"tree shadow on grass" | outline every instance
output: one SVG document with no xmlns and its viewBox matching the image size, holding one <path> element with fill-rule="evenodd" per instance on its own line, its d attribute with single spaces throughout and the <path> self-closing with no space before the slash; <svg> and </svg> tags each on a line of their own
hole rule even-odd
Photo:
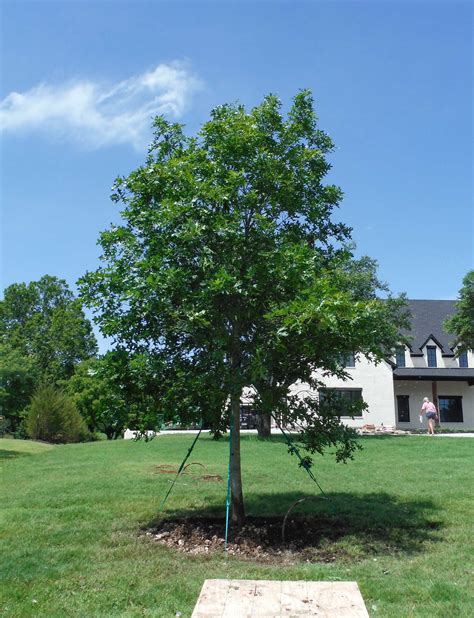
<svg viewBox="0 0 474 618">
<path fill-rule="evenodd" d="M 287 443 L 286 437 L 277 429 L 273 429 L 272 433 L 269 437 L 261 438 L 255 433 L 242 433 L 240 437 L 241 442 L 255 442 L 257 441 L 281 443 Z M 406 434 L 376 433 L 372 434 L 359 434 L 357 438 L 363 441 L 367 440 L 371 441 L 376 440 L 399 440 L 406 438 Z M 296 431 L 285 430 L 286 435 L 290 437 L 292 442 L 298 442 L 301 437 L 301 433 Z M 229 434 L 226 433 L 219 437 L 217 441 L 229 442 Z M 212 436 L 205 435 L 201 439 L 215 440 Z M 424 432 L 420 432 L 420 435 L 426 435 L 426 431 Z"/>
<path fill-rule="evenodd" d="M 359 560 L 372 556 L 391 554 L 414 554 L 422 551 L 427 543 L 440 540 L 443 523 L 439 518 L 435 505 L 431 500 L 403 500 L 384 492 L 375 492 L 367 494 L 349 493 L 328 493 L 325 497 L 297 492 L 252 494 L 246 497 L 247 521 L 243 531 L 231 531 L 231 538 L 250 547 L 260 547 L 273 554 L 289 550 L 302 557 L 325 561 L 339 559 Z M 224 515 L 223 504 L 211 504 L 204 510 L 184 510 L 168 511 L 145 527 L 154 531 L 171 530 L 172 521 L 181 527 L 186 543 L 193 537 L 193 530 L 199 529 L 202 534 L 196 536 L 196 543 L 224 533 Z M 282 527 L 285 516 L 294 504 L 286 520 L 284 538 L 282 538 Z M 296 504 L 302 498 L 306 499 Z"/>
<path fill-rule="evenodd" d="M 12 459 L 25 456 L 29 456 L 32 454 L 31 453 L 20 451 L 1 449 L 0 450 L 0 461 L 5 460 Z"/>
<path fill-rule="evenodd" d="M 378 433 L 376 434 L 362 434 L 358 436 L 358 439 L 362 441 L 362 442 L 367 441 L 394 441 L 406 439 L 407 435 L 403 434 Z"/>
<path fill-rule="evenodd" d="M 320 540 L 329 540 L 335 542 L 347 542 L 356 546 L 365 554 L 393 552 L 413 553 L 419 551 L 426 542 L 436 540 L 438 531 L 443 527 L 433 500 L 401 500 L 397 497 L 385 492 L 374 492 L 367 494 L 334 492 L 296 505 L 289 515 L 289 535 L 298 535 L 298 519 L 310 519 Z M 289 508 L 301 497 L 316 497 L 310 493 L 302 495 L 295 492 L 289 492 L 284 494 L 263 496 L 259 495 L 252 496 L 248 502 L 248 510 L 265 513 L 278 512 L 284 516 Z M 295 524 L 292 531 L 291 518 Z"/>
<path fill-rule="evenodd" d="M 242 433 L 240 437 L 241 443 L 249 442 L 270 443 L 278 443 L 287 444 L 286 437 L 279 433 L 273 433 L 268 437 L 261 437 L 254 433 Z M 230 438 L 229 433 L 225 433 L 218 438 L 217 440 L 211 436 L 207 435 L 203 436 L 200 440 L 207 440 L 211 441 L 216 440 L 217 442 L 228 443 Z M 287 433 L 290 437 L 292 442 L 298 443 L 300 437 L 300 433 L 293 433 L 288 431 Z"/>
</svg>

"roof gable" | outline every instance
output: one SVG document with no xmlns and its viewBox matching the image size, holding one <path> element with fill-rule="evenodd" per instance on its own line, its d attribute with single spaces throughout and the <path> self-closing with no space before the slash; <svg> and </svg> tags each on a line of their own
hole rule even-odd
<svg viewBox="0 0 474 618">
<path fill-rule="evenodd" d="M 407 304 L 411 314 L 411 331 L 404 330 L 401 334 L 410 336 L 414 339 L 410 342 L 411 353 L 414 355 L 421 355 L 422 349 L 430 338 L 437 343 L 445 356 L 452 356 L 453 352 L 451 346 L 453 342 L 453 336 L 444 330 L 443 325 L 445 320 L 456 312 L 456 301 L 446 300 L 407 300 Z"/>
</svg>

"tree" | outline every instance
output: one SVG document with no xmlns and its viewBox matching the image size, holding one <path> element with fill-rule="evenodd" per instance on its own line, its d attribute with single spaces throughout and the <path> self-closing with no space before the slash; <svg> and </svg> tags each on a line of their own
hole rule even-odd
<svg viewBox="0 0 474 618">
<path fill-rule="evenodd" d="M 458 346 L 457 352 L 458 354 L 474 348 L 474 270 L 470 270 L 463 279 L 463 286 L 460 291 L 458 300 L 456 304 L 457 312 L 444 323 L 447 331 L 455 335 L 455 339 L 454 346 Z"/>
<path fill-rule="evenodd" d="M 122 395 L 115 382 L 108 374 L 106 364 L 103 359 L 92 358 L 84 361 L 77 366 L 74 375 L 64 383 L 64 387 L 75 403 L 81 415 L 87 424 L 89 431 L 105 433 L 108 439 L 115 439 L 120 436 L 127 423 L 128 413 Z"/>
<path fill-rule="evenodd" d="M 64 387 L 73 400 L 91 432 L 102 432 L 111 440 L 118 438 L 128 425 L 142 430 L 155 429 L 157 424 L 157 401 L 159 397 L 156 381 L 152 372 L 147 357 L 143 355 L 128 355 L 125 351 L 113 350 L 98 358 L 87 359 L 77 366 L 74 375 L 64 383 Z"/>
<path fill-rule="evenodd" d="M 38 387 L 31 400 L 26 421 L 26 425 L 29 436 L 34 439 L 57 443 L 79 442 L 85 440 L 89 437 L 87 428 L 73 401 L 64 393 L 56 389 L 51 384 L 43 384 Z"/>
<path fill-rule="evenodd" d="M 13 433 L 18 430 L 23 419 L 23 412 L 27 406 L 33 394 L 37 380 L 37 372 L 33 363 L 30 357 L 22 355 L 18 350 L 12 349 L 5 345 L 0 343 L 0 415 L 4 417 L 8 422 L 9 430 Z"/>
<path fill-rule="evenodd" d="M 293 327 L 291 337 L 284 344 L 284 355 L 278 344 L 270 353 L 265 365 L 266 369 L 265 374 L 255 381 L 256 395 L 254 403 L 259 407 L 260 415 L 259 436 L 265 437 L 270 435 L 271 414 L 278 409 L 287 422 L 295 422 L 294 404 L 290 391 L 292 380 L 297 381 L 301 379 L 303 367 L 311 368 L 324 366 L 324 359 L 328 360 L 331 356 L 331 350 L 327 348 L 321 358 L 315 357 L 315 351 L 311 349 L 319 336 L 320 326 L 316 324 L 316 332 L 312 331 L 313 325 L 308 320 L 304 329 L 299 328 L 297 333 Z M 341 252 L 339 257 L 340 263 L 334 260 L 332 273 L 333 283 L 337 282 L 337 291 L 345 290 L 345 300 L 350 299 L 350 303 L 357 301 L 377 301 L 377 294 L 389 294 L 389 289 L 386 283 L 380 281 L 377 275 L 377 262 L 368 256 L 364 256 L 356 260 L 352 258 L 352 253 L 355 249 L 355 245 L 347 244 L 346 253 Z M 398 316 L 398 322 L 402 324 L 403 316 L 399 313 L 404 303 L 388 298 L 385 305 L 387 331 L 383 337 L 380 323 L 377 332 L 380 339 L 375 346 L 386 350 L 390 349 L 393 334 L 394 318 Z M 302 416 L 299 429 L 311 422 L 306 415 L 322 414 L 321 409 L 315 410 L 318 402 L 313 399 L 311 404 L 302 408 Z M 315 391 L 324 384 L 315 379 L 315 374 L 306 375 L 306 384 Z M 339 365 L 340 355 L 335 357 L 336 362 L 331 368 L 331 373 L 337 373 L 342 378 L 348 377 Z M 321 442 L 325 433 L 320 426 L 318 435 Z M 293 413 L 289 414 L 288 405 L 291 401 Z M 322 341 L 319 345 L 319 350 L 325 349 Z M 332 409 L 338 402 L 331 401 Z M 279 389 L 275 389 L 275 384 L 279 384 Z M 288 330 L 281 331 L 286 335 Z M 379 306 L 380 313 L 383 305 Z M 326 404 L 326 410 L 330 409 Z"/>
<path fill-rule="evenodd" d="M 351 229 L 331 218 L 343 195 L 339 187 L 322 183 L 330 167 L 327 156 L 334 147 L 329 137 L 318 128 L 310 92 L 298 93 L 286 119 L 282 116 L 280 100 L 271 95 L 248 113 L 242 105 L 224 105 L 215 109 L 196 137 L 185 137 L 182 126 L 158 117 L 154 122 L 155 136 L 145 164 L 125 178 L 117 178 L 112 199 L 123 204 L 124 224 L 104 232 L 100 239 L 105 265 L 81 279 L 81 292 L 105 335 L 113 336 L 123 349 L 153 355 L 164 397 L 159 401 L 165 412 L 173 409 L 188 420 L 204 418 L 215 427 L 231 426 L 231 521 L 239 526 L 245 517 L 240 460 L 240 404 L 243 387 L 253 384 L 258 392 L 257 407 L 264 413 L 275 411 L 296 422 L 306 419 L 305 444 L 311 452 L 319 452 L 328 444 L 338 447 L 338 457 L 345 461 L 355 449 L 354 434 L 328 411 L 320 417 L 314 398 L 301 399 L 290 394 L 289 386 L 297 380 L 315 385 L 314 370 L 344 375 L 340 356 L 355 351 L 380 361 L 399 339 L 400 302 L 357 297 L 351 285 L 352 252 L 347 245 Z"/>
<path fill-rule="evenodd" d="M 333 258 L 330 271 L 320 273 L 319 283 L 314 282 L 315 298 L 277 309 L 273 317 L 278 320 L 262 324 L 261 331 L 263 336 L 260 351 L 263 370 L 254 380 L 253 385 L 256 391 L 255 404 L 263 416 L 278 414 L 283 424 L 289 424 L 300 430 L 303 443 L 309 451 L 322 453 L 327 446 L 333 445 L 335 436 L 340 444 L 339 459 L 350 457 L 354 447 L 354 435 L 345 428 L 339 432 L 339 415 L 351 415 L 346 402 L 344 413 L 339 410 L 341 403 L 326 394 L 324 407 L 313 394 L 325 386 L 321 374 L 335 375 L 342 379 L 349 379 L 343 361 L 347 353 L 362 353 L 376 364 L 390 356 L 396 342 L 404 339 L 399 334 L 400 328 L 408 326 L 408 315 L 404 296 L 396 300 L 390 296 L 387 284 L 378 279 L 376 261 L 366 256 L 356 260 L 352 258 L 353 245 L 349 245 L 344 252 Z M 356 414 L 365 404 L 361 402 L 353 405 L 352 413 Z M 296 396 L 294 386 L 297 382 L 304 385 Z M 381 294 L 389 296 L 383 301 L 377 297 Z M 317 307 L 318 298 L 326 307 Z"/>
<path fill-rule="evenodd" d="M 0 303 L 0 335 L 3 343 L 23 356 L 31 359 L 41 379 L 55 382 L 69 377 L 73 374 L 74 368 L 79 362 L 94 355 L 98 349 L 90 321 L 86 319 L 80 302 L 73 294 L 64 280 L 47 275 L 35 282 L 10 285 L 4 292 L 4 298 Z"/>
</svg>

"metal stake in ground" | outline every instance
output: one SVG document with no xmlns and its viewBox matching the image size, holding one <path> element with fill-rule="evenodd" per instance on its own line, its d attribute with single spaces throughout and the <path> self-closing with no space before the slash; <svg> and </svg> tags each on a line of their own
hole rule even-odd
<svg viewBox="0 0 474 618">
<path fill-rule="evenodd" d="M 203 425 L 202 420 L 200 426 L 198 433 L 195 438 L 185 457 L 180 466 L 177 473 L 166 494 L 163 499 L 159 508 L 158 512 L 162 511 L 167 500 L 176 482 L 184 468 L 187 461 L 201 433 Z"/>
<path fill-rule="evenodd" d="M 226 510 L 225 533 L 225 545 L 224 547 L 226 553 L 227 551 L 228 540 L 229 520 L 231 499 L 231 464 L 232 442 L 232 427 L 233 429 L 232 420 L 232 416 L 231 414 L 230 422 L 229 445 L 229 452 L 228 475 L 227 489 L 226 504 Z"/>
</svg>

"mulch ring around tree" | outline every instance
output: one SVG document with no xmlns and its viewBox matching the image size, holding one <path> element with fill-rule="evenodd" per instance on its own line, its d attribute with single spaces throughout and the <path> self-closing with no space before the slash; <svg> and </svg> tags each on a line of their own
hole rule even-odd
<svg viewBox="0 0 474 618">
<path fill-rule="evenodd" d="M 342 547 L 338 547 L 334 542 L 344 536 L 343 521 L 336 521 L 332 518 L 320 517 L 295 516 L 288 519 L 285 525 L 284 538 L 282 538 L 283 517 L 247 517 L 245 525 L 239 530 L 230 529 L 227 554 L 245 559 L 267 562 L 330 562 L 349 557 L 347 553 Z M 146 530 L 145 535 L 160 545 L 164 545 L 190 555 L 207 555 L 217 552 L 224 552 L 224 518 L 201 518 L 193 517 L 173 520 L 164 520 Z"/>
</svg>

